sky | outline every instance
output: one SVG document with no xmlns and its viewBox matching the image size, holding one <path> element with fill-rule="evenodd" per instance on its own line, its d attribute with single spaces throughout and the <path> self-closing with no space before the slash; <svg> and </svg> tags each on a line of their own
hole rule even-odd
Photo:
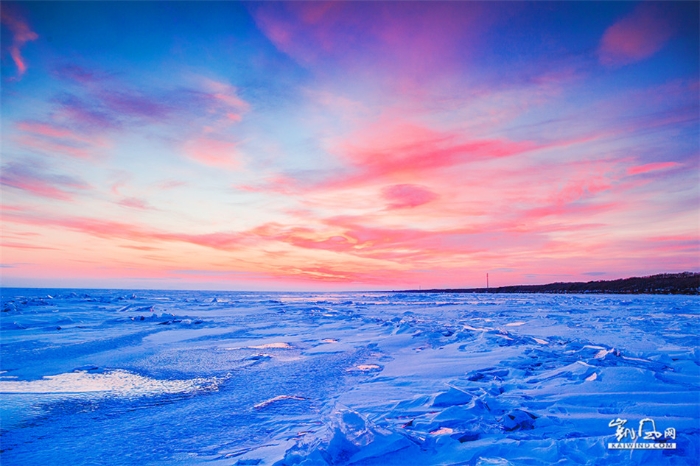
<svg viewBox="0 0 700 466">
<path fill-rule="evenodd" d="M 668 272 L 700 271 L 699 3 L 695 2 L 197 2 L 1 2 L 2 103 L 1 194 L 2 214 L 1 286 L 241 290 L 376 290 L 483 287 L 488 273 L 490 286 L 612 279 Z"/>
</svg>

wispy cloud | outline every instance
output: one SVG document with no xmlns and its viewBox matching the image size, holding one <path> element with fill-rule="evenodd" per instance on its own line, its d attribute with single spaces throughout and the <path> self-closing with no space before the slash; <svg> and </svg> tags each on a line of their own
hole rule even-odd
<svg viewBox="0 0 700 466">
<path fill-rule="evenodd" d="M 1 24 L 7 27 L 12 32 L 12 41 L 8 48 L 10 54 L 17 69 L 17 79 L 20 79 L 26 71 L 28 66 L 21 54 L 21 49 L 27 42 L 36 40 L 39 36 L 34 32 L 23 18 L 17 14 L 12 7 L 8 5 L 4 5 L 0 14 Z"/>
<path fill-rule="evenodd" d="M 661 170 L 664 170 L 676 167 L 678 167 L 680 164 L 676 162 L 657 162 L 631 167 L 626 171 L 630 175 L 635 175 L 644 174 Z"/>
<path fill-rule="evenodd" d="M 86 159 L 95 157 L 107 145 L 102 137 L 91 137 L 66 126 L 52 122 L 22 121 L 16 125 L 19 131 L 16 141 L 23 147 L 28 148 L 46 155 L 65 154 L 73 157 Z"/>
<path fill-rule="evenodd" d="M 0 183 L 4 186 L 28 192 L 34 195 L 53 199 L 67 201 L 72 199 L 76 191 L 84 191 L 90 188 L 87 183 L 75 177 L 64 175 L 60 175 L 49 173 L 41 163 L 32 163 L 12 162 L 5 165 L 0 173 Z"/>
<path fill-rule="evenodd" d="M 8 221 L 21 224 L 32 225 L 54 226 L 102 238 L 114 238 L 148 242 L 182 242 L 219 249 L 233 250 L 243 244 L 245 237 L 239 233 L 220 232 L 203 234 L 198 234 L 167 232 L 135 224 L 83 217 L 64 217 L 11 212 L 4 213 L 4 218 Z"/>
<path fill-rule="evenodd" d="M 99 134 L 107 130 L 120 129 L 124 126 L 120 115 L 112 113 L 107 109 L 98 103 L 90 102 L 89 99 L 83 99 L 71 94 L 64 94 L 55 98 L 56 109 L 54 114 L 57 119 L 65 122 L 78 129 L 88 135 Z"/>
<path fill-rule="evenodd" d="M 137 209 L 144 210 L 153 209 L 145 199 L 143 199 L 132 197 L 126 197 L 121 199 L 118 203 L 120 206 Z"/>
<path fill-rule="evenodd" d="M 188 183 L 183 180 L 176 180 L 172 179 L 170 180 L 166 180 L 158 183 L 156 187 L 162 190 L 168 190 L 175 189 L 188 186 Z"/>
<path fill-rule="evenodd" d="M 16 249 L 21 249 L 32 250 L 58 250 L 58 248 L 51 247 L 47 246 L 42 246 L 35 244 L 23 243 L 4 241 L 0 244 L 3 248 Z"/>
</svg>

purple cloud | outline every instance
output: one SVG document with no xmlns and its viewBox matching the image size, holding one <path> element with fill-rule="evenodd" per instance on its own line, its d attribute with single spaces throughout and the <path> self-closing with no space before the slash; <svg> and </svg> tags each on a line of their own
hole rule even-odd
<svg viewBox="0 0 700 466">
<path fill-rule="evenodd" d="M 73 190 L 85 190 L 91 186 L 79 179 L 70 176 L 50 174 L 45 172 L 41 167 L 36 164 L 22 163 L 13 162 L 4 166 L 0 175 L 0 184 L 8 187 L 26 191 L 38 196 L 61 200 L 72 200 Z"/>
</svg>

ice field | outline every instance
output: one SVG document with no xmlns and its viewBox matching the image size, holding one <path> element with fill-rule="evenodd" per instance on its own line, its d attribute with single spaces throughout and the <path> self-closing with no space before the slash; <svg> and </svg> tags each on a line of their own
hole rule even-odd
<svg viewBox="0 0 700 466">
<path fill-rule="evenodd" d="M 542 465 L 563 464 L 616 465 L 696 465 L 700 456 L 700 300 L 698 296 L 342 293 L 248 293 L 163 291 L 2 289 L 0 390 L 2 422 L 0 463 L 8 465 L 183 464 L 240 465 L 344 464 L 371 465 Z M 609 449 L 610 442 L 652 445 L 634 450 Z"/>
</svg>

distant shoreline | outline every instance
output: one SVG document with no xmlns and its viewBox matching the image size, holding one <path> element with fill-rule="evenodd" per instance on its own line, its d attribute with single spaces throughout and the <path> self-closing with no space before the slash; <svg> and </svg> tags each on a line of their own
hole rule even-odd
<svg viewBox="0 0 700 466">
<path fill-rule="evenodd" d="M 580 294 L 665 294 L 700 295 L 700 273 L 683 272 L 660 274 L 644 277 L 634 277 L 623 279 L 585 282 L 559 282 L 541 285 L 517 285 L 500 287 L 453 289 L 403 290 L 400 292 L 415 293 L 537 293 L 564 294 L 572 293 Z"/>
<path fill-rule="evenodd" d="M 661 294 L 700 295 L 700 272 L 683 272 L 681 273 L 666 273 L 643 277 L 635 277 L 613 280 L 582 282 L 558 282 L 540 285 L 517 285 L 498 287 L 478 288 L 440 289 L 374 290 L 354 290 L 350 291 L 330 290 L 319 291 L 309 290 L 300 291 L 294 290 L 257 290 L 191 289 L 124 288 L 47 287 L 34 287 L 0 286 L 0 297 L 5 298 L 4 293 L 10 290 L 35 290 L 39 292 L 53 291 L 78 292 L 90 291 L 94 292 L 103 291 L 131 293 L 136 292 L 172 292 L 176 293 L 197 292 L 222 293 L 268 293 L 272 294 L 293 293 L 383 293 L 391 292 L 396 293 L 515 293 L 556 294 Z"/>
</svg>

